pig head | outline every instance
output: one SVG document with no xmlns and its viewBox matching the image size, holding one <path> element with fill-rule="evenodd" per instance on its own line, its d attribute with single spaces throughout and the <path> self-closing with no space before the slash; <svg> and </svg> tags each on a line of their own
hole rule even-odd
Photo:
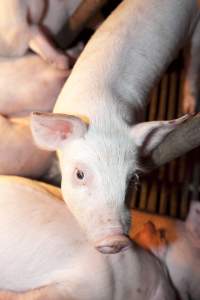
<svg viewBox="0 0 200 300">
<path fill-rule="evenodd" d="M 125 199 L 127 186 L 131 178 L 142 168 L 141 159 L 150 154 L 163 140 L 167 134 L 175 128 L 177 123 L 182 121 L 142 123 L 137 124 L 136 117 L 138 109 L 144 110 L 147 95 L 166 67 L 176 55 L 178 48 L 184 44 L 186 37 L 190 36 L 198 18 L 196 1 L 178 1 L 171 0 L 159 1 L 155 0 L 143 1 L 137 1 L 125 0 L 118 7 L 99 28 L 84 49 L 56 102 L 54 109 L 55 115 L 49 115 L 33 114 L 32 119 L 32 126 L 33 134 L 38 145 L 45 149 L 53 150 L 58 149 L 60 154 L 60 162 L 62 173 L 62 189 L 63 195 L 71 211 L 97 249 L 104 253 L 115 253 L 127 248 L 129 243 L 127 236 L 129 224 L 129 213 L 125 205 Z"/>
<path fill-rule="evenodd" d="M 69 208 L 79 223 L 84 229 L 88 237 L 93 243 L 97 249 L 103 253 L 116 253 L 127 248 L 129 244 L 129 240 L 127 236 L 130 223 L 130 219 L 129 212 L 125 204 L 125 200 L 128 182 L 142 169 L 139 158 L 147 155 L 164 139 L 167 134 L 175 128 L 177 124 L 184 121 L 185 117 L 179 119 L 175 121 L 160 121 L 141 123 L 134 126 L 129 126 L 113 115 L 104 115 L 101 120 L 91 121 L 79 117 L 62 114 L 32 113 L 32 132 L 37 144 L 44 149 L 53 150 L 58 150 L 62 176 L 62 190 L 63 196 Z"/>
</svg>

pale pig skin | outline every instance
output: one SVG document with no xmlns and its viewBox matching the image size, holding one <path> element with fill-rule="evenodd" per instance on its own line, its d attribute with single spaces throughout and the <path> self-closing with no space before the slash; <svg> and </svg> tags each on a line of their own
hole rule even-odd
<svg viewBox="0 0 200 300">
<path fill-rule="evenodd" d="M 23 56 L 29 48 L 40 55 L 45 60 L 60 69 L 68 69 L 69 65 L 69 59 L 55 47 L 44 32 L 47 31 L 52 37 L 59 31 L 66 21 L 74 12 L 81 2 L 81 0 L 25 0 L 24 1 L 18 0 L 2 0 L 0 3 L 0 56 L 9 57 Z"/>
<path fill-rule="evenodd" d="M 54 154 L 40 149 L 35 145 L 31 133 L 29 123 L 30 118 L 7 118 L 3 116 L 0 116 L 0 139 L 1 143 L 0 150 L 0 174 L 9 175 L 14 175 L 25 176 L 33 178 L 38 178 L 42 176 L 47 172 L 51 165 Z"/>
<path fill-rule="evenodd" d="M 60 201 L 59 189 L 23 178 L 0 176 L 0 203 L 1 207 L 0 214 L 0 270 L 0 299 L 5 300 L 45 300 L 95 300 L 130 300 L 134 299 L 141 300 L 175 300 L 176 296 L 172 288 L 165 268 L 156 257 L 134 244 L 126 251 L 113 255 L 101 255 L 88 241 L 85 235 L 63 201 Z"/>
<path fill-rule="evenodd" d="M 60 91 L 69 74 L 70 70 L 59 70 L 48 64 L 40 57 L 34 54 L 28 54 L 19 58 L 0 58 L 0 114 L 11 117 L 16 116 L 29 116 L 31 111 L 39 110 L 48 112 L 52 111 Z"/>
<path fill-rule="evenodd" d="M 152 251 L 161 258 L 167 267 L 172 281 L 178 292 L 182 300 L 200 300 L 200 285 L 199 287 L 200 279 L 200 203 L 194 201 L 191 205 L 189 214 L 185 222 L 180 221 L 153 215 L 133 212 L 133 219 L 135 215 L 135 224 L 137 224 L 137 229 L 133 226 L 131 234 L 132 237 L 137 240 L 138 244 Z M 140 226 L 136 221 L 139 220 Z M 166 235 L 162 238 L 163 233 Z M 141 226 L 143 222 L 143 228 Z"/>
<path fill-rule="evenodd" d="M 30 112 L 38 110 L 48 112 L 52 111 L 58 95 L 68 76 L 70 71 L 66 70 L 59 70 L 48 64 L 38 56 L 34 54 L 28 54 L 20 58 L 0 58 L 0 114 L 11 117 L 16 116 L 26 116 L 30 115 Z"/>
<path fill-rule="evenodd" d="M 30 54 L 20 58 L 0 59 L 0 139 L 1 143 L 0 152 L 0 174 L 9 175 L 15 175 L 26 176 L 34 178 L 38 178 L 45 174 L 51 165 L 53 153 L 46 151 L 40 150 L 34 143 L 30 129 L 29 118 L 30 112 L 35 110 L 52 111 L 56 98 L 62 87 L 69 73 L 68 71 L 59 70 L 43 61 L 40 57 L 34 54 Z"/>
<path fill-rule="evenodd" d="M 124 201 L 129 180 L 137 171 L 142 169 L 139 163 L 138 156 L 150 154 L 152 150 L 158 146 L 169 132 L 176 128 L 176 124 L 184 120 L 164 122 L 137 123 L 138 111 L 143 110 L 147 102 L 147 94 L 193 31 L 199 18 L 198 6 L 195 0 L 159 0 L 139 1 L 125 0 L 119 6 L 98 29 L 83 51 L 57 100 L 53 114 L 32 114 L 32 131 L 37 144 L 44 149 L 54 150 L 58 149 L 62 174 L 62 191 L 69 208 L 96 248 L 103 253 L 116 253 L 129 245 L 126 236 L 129 226 L 130 217 Z"/>
</svg>

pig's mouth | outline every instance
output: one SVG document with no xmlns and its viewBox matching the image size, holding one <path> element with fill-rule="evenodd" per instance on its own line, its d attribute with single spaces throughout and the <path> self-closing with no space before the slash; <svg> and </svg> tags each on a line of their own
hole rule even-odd
<svg viewBox="0 0 200 300">
<path fill-rule="evenodd" d="M 131 243 L 128 237 L 124 235 L 120 234 L 121 235 L 111 235 L 95 243 L 95 248 L 100 252 L 104 254 L 113 254 L 121 252 L 126 250 L 130 247 Z"/>
</svg>

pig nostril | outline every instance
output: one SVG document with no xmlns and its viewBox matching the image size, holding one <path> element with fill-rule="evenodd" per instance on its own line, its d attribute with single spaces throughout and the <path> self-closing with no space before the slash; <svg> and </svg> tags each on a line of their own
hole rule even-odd
<svg viewBox="0 0 200 300">
<path fill-rule="evenodd" d="M 121 252 L 127 250 L 129 247 L 129 245 L 125 245 L 127 246 L 120 247 L 104 246 L 97 246 L 96 249 L 100 252 L 104 254 L 113 254 Z"/>
<path fill-rule="evenodd" d="M 130 245 L 130 242 L 128 238 L 124 236 L 119 240 L 117 240 L 111 237 L 104 240 L 99 243 L 96 243 L 96 249 L 100 252 L 104 254 L 111 254 L 118 253 L 124 251 L 128 249 Z"/>
</svg>

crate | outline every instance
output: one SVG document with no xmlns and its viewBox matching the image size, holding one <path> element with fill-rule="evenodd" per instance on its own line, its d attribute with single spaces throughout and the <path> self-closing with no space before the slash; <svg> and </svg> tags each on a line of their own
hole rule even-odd
<svg viewBox="0 0 200 300">
<path fill-rule="evenodd" d="M 187 214 L 189 206 L 191 200 L 199 200 L 200 184 L 200 149 L 198 148 L 182 157 L 172 161 L 154 172 L 142 178 L 140 186 L 135 189 L 130 187 L 129 196 L 129 204 L 131 208 L 136 208 L 143 211 L 184 219 Z M 181 107 L 182 105 L 182 94 L 184 75 L 181 56 L 169 69 L 158 84 L 153 90 L 150 95 L 150 103 L 147 109 L 146 116 L 146 121 L 170 119 L 176 118 L 182 115 Z"/>
</svg>

